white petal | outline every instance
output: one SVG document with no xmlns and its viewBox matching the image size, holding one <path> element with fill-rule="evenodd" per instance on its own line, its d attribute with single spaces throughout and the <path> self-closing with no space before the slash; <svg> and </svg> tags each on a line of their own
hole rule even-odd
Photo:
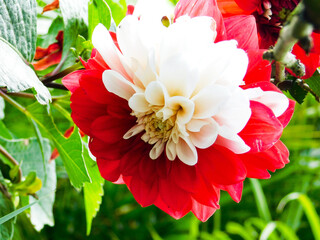
<svg viewBox="0 0 320 240">
<path fill-rule="evenodd" d="M 129 15 L 123 19 L 119 25 L 117 29 L 117 38 L 119 46 L 123 55 L 129 58 L 133 58 L 137 60 L 144 68 L 147 64 L 148 50 L 144 45 L 141 39 L 140 35 L 139 22 L 138 18 L 131 15 Z M 146 29 L 141 29 L 144 30 Z"/>
<path fill-rule="evenodd" d="M 253 99 L 251 100 L 257 101 L 265 105 L 271 109 L 275 115 L 277 117 L 281 116 L 286 110 L 287 109 L 289 105 L 289 101 L 287 97 L 284 94 L 272 91 L 264 91 L 262 95 L 259 97 Z"/>
<path fill-rule="evenodd" d="M 150 152 L 149 154 L 150 158 L 154 160 L 158 158 L 162 153 L 164 151 L 165 143 L 161 142 L 163 141 L 158 141 L 153 147 Z"/>
<path fill-rule="evenodd" d="M 204 149 L 209 147 L 216 141 L 218 134 L 218 125 L 215 121 L 211 119 L 211 121 L 207 121 L 207 124 L 202 127 L 199 132 L 189 132 L 191 142 L 197 147 L 201 149 Z"/>
<path fill-rule="evenodd" d="M 172 161 L 175 160 L 175 159 L 177 155 L 176 148 L 176 144 L 173 142 L 171 138 L 170 138 L 167 143 L 166 146 L 166 155 L 168 159 Z"/>
<path fill-rule="evenodd" d="M 177 120 L 180 124 L 184 124 L 188 123 L 191 119 L 194 113 L 194 108 L 195 106 L 193 102 L 185 97 L 176 96 L 168 99 L 166 105 L 169 108 L 175 110 L 173 111 L 177 111 Z"/>
<path fill-rule="evenodd" d="M 198 158 L 197 151 L 195 147 L 189 139 L 185 139 L 180 137 L 179 140 L 178 144 L 176 146 L 176 150 L 178 158 L 184 163 L 190 166 L 192 166 L 196 164 L 198 160 Z"/>
<path fill-rule="evenodd" d="M 128 77 L 128 75 L 124 68 L 123 63 L 120 58 L 124 58 L 123 57 L 120 52 L 115 45 L 111 36 L 109 32 L 102 24 L 98 24 L 94 30 L 92 36 L 92 42 L 95 48 L 96 48 L 110 68 L 120 73 L 124 76 Z"/>
<path fill-rule="evenodd" d="M 193 119 L 188 123 L 187 123 L 186 127 L 188 131 L 195 132 L 199 132 L 200 130 L 203 126 L 208 124 L 208 122 L 205 118 L 204 120 L 200 119 Z"/>
<path fill-rule="evenodd" d="M 217 144 L 225 147 L 237 154 L 240 154 L 248 152 L 250 149 L 251 148 L 247 145 L 245 143 L 242 139 L 242 138 L 237 135 L 238 134 L 231 132 L 229 129 L 221 127 L 219 129 L 219 135 L 215 143 Z"/>
<path fill-rule="evenodd" d="M 145 125 L 139 124 L 141 125 L 136 125 L 132 127 L 132 128 L 127 131 L 123 137 L 124 139 L 128 139 L 131 138 L 131 137 L 136 135 L 143 131 L 145 129 L 144 126 Z"/>
<path fill-rule="evenodd" d="M 166 90 L 162 84 L 158 81 L 152 81 L 147 87 L 145 91 L 145 95 L 146 99 L 150 104 L 158 106 L 162 106 L 165 104 L 165 100 L 166 96 L 167 95 Z"/>
<path fill-rule="evenodd" d="M 231 94 L 227 87 L 217 85 L 213 85 L 201 90 L 200 92 L 191 99 L 194 103 L 195 105 L 195 109 L 194 113 L 193 118 L 197 119 L 201 119 L 208 118 L 213 116 L 218 112 L 219 112 L 224 103 L 228 100 L 227 99 L 231 97 Z"/>
<path fill-rule="evenodd" d="M 251 115 L 250 103 L 249 98 L 248 98 L 243 90 L 239 88 L 236 89 L 236 90 L 232 92 L 232 97 L 223 105 L 221 109 L 213 118 L 217 121 L 220 126 L 224 126 L 229 128 L 232 132 L 237 133 L 239 133 L 245 126 L 249 120 Z"/>
<path fill-rule="evenodd" d="M 113 93 L 122 98 L 129 100 L 132 95 L 136 92 L 134 84 L 133 84 L 122 76 L 122 75 L 115 71 L 111 70 L 105 70 L 102 77 L 103 78 L 103 82 L 108 91 Z"/>
<path fill-rule="evenodd" d="M 129 107 L 134 111 L 138 112 L 142 112 L 142 113 L 146 112 L 150 110 L 149 103 L 146 101 L 145 96 L 143 93 L 136 93 L 129 99 L 128 104 L 129 102 Z"/>
</svg>

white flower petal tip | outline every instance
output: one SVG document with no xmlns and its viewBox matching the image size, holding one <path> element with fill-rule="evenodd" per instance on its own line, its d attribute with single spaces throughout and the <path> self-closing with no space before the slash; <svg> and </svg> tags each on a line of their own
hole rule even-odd
<svg viewBox="0 0 320 240">
<path fill-rule="evenodd" d="M 198 159 L 197 148 L 202 149 L 210 148 L 214 143 L 222 145 L 237 153 L 244 153 L 250 149 L 238 135 L 247 123 L 251 115 L 250 97 L 239 87 L 247 70 L 248 60 L 245 52 L 237 48 L 237 41 L 213 42 L 216 35 L 216 23 L 211 17 L 199 17 L 191 18 L 185 15 L 166 28 L 161 24 L 150 24 L 133 16 L 128 16 L 119 24 L 117 38 L 121 53 L 115 46 L 110 35 L 104 27 L 99 25 L 94 33 L 94 44 L 111 69 L 103 72 L 103 81 L 107 90 L 128 101 L 128 105 L 132 109 L 131 115 L 136 117 L 136 124 L 123 136 L 126 140 L 141 133 L 141 140 L 153 146 L 148 156 L 152 159 L 158 159 L 163 153 L 170 161 L 179 160 L 190 166 L 196 165 Z"/>
</svg>

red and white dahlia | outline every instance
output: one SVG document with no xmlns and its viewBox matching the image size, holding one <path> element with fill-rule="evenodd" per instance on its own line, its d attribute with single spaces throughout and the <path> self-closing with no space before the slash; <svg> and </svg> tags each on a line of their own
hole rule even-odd
<svg viewBox="0 0 320 240">
<path fill-rule="evenodd" d="M 96 26 L 92 38 L 95 49 L 90 60 L 84 64 L 86 69 L 74 72 L 63 79 L 63 83 L 72 93 L 71 100 L 72 118 L 82 131 L 90 137 L 89 147 L 95 157 L 102 176 L 109 181 L 120 184 L 126 184 L 137 201 L 143 206 L 155 205 L 175 218 L 181 218 L 191 210 L 200 221 L 206 221 L 219 207 L 220 190 L 226 190 L 236 202 L 240 201 L 243 183 L 245 177 L 262 178 L 270 177 L 268 170 L 274 171 L 288 163 L 288 150 L 279 140 L 283 129 L 290 119 L 293 111 L 293 104 L 275 87 L 270 83 L 259 79 L 270 79 L 269 69 L 263 70 L 260 65 L 250 64 L 248 69 L 248 55 L 241 49 L 237 48 L 237 42 L 233 40 L 214 43 L 217 34 L 215 21 L 210 17 L 181 17 L 168 27 L 164 27 L 160 21 L 156 24 L 131 16 L 126 16 L 117 29 L 116 36 L 101 25 Z"/>
</svg>

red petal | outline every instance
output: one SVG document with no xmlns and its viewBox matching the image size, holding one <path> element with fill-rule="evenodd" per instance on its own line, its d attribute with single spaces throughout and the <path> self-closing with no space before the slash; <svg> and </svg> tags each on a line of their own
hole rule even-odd
<svg viewBox="0 0 320 240">
<path fill-rule="evenodd" d="M 91 126 L 92 122 L 101 116 L 106 115 L 107 109 L 106 105 L 100 104 L 91 100 L 84 91 L 80 88 L 79 88 L 72 94 L 71 99 L 71 106 L 70 104 L 72 111 L 71 116 L 77 126 L 85 133 L 90 136 Z"/>
<path fill-rule="evenodd" d="M 247 72 L 244 79 L 245 83 L 248 84 L 264 81 L 268 81 L 269 83 L 271 76 L 271 65 L 269 61 L 265 60 L 263 60 L 262 55 L 265 50 L 261 49 L 262 50 L 250 50 L 247 52 L 249 59 L 249 63 L 248 67 Z"/>
<path fill-rule="evenodd" d="M 284 129 L 288 124 L 290 121 L 293 115 L 296 102 L 290 99 L 289 100 L 289 106 L 285 112 L 280 116 L 279 115 L 278 119 L 281 123 L 283 126 Z"/>
<path fill-rule="evenodd" d="M 319 54 L 311 53 L 308 56 L 305 52 L 298 44 L 296 44 L 293 49 L 292 53 L 305 65 L 306 69 L 306 74 L 301 78 L 305 79 L 310 78 L 314 73 L 319 66 L 320 60 L 320 56 Z"/>
<path fill-rule="evenodd" d="M 40 71 L 44 70 L 49 67 L 53 65 L 58 64 L 61 60 L 62 52 L 60 51 L 58 52 L 56 52 L 49 55 L 36 62 L 32 63 L 33 66 L 36 71 Z"/>
<path fill-rule="evenodd" d="M 250 152 L 259 152 L 264 151 L 268 149 L 274 145 L 279 139 L 283 131 L 283 127 L 279 120 L 275 116 L 271 109 L 260 103 L 254 101 L 250 101 L 250 107 L 252 111 L 252 114 L 247 124 L 243 130 L 239 134 L 239 135 L 251 149 Z"/>
<path fill-rule="evenodd" d="M 59 8 L 59 0 L 55 0 L 51 3 L 46 5 L 43 9 L 42 13 L 49 11 L 54 10 Z"/>
<path fill-rule="evenodd" d="M 241 199 L 243 187 L 243 182 L 241 182 L 236 184 L 230 185 L 219 185 L 218 187 L 225 191 L 227 191 L 231 197 L 235 202 L 239 203 Z"/>
<path fill-rule="evenodd" d="M 131 123 L 129 119 L 122 119 L 116 118 L 109 116 L 103 116 L 98 118 L 92 123 L 91 128 L 91 136 L 96 137 L 103 141 L 107 144 L 111 144 L 115 143 L 119 141 L 123 141 L 123 137 L 126 132 L 127 132 L 131 125 L 132 126 L 136 123 L 132 122 Z"/>
<path fill-rule="evenodd" d="M 218 42 L 226 39 L 226 37 L 225 28 L 222 16 L 217 4 L 216 0 L 209 0 L 211 1 L 203 0 L 180 0 L 177 4 L 175 10 L 174 15 L 175 13 L 175 19 L 176 19 L 181 16 L 185 15 L 189 15 L 191 17 L 203 16 L 207 16 L 212 17 L 216 21 L 217 27 L 217 36 L 215 41 Z"/>
<path fill-rule="evenodd" d="M 313 43 L 313 47 L 311 51 L 311 53 L 313 53 L 320 54 L 320 34 L 318 33 L 312 33 Z"/>
<path fill-rule="evenodd" d="M 209 182 L 218 184 L 227 185 L 234 184 L 240 182 L 244 180 L 246 176 L 246 172 L 245 167 L 242 162 L 238 157 L 239 156 L 228 149 L 217 145 L 214 145 L 206 149 L 198 149 L 198 163 L 197 163 L 199 170 L 205 177 Z"/>
<path fill-rule="evenodd" d="M 80 86 L 79 80 L 81 77 L 81 76 L 85 70 L 77 70 L 65 76 L 62 80 L 63 85 L 72 93 L 77 90 Z"/>
<path fill-rule="evenodd" d="M 80 85 L 90 99 L 98 103 L 105 104 L 111 103 L 110 102 L 110 95 L 115 95 L 113 94 L 108 92 L 102 81 L 102 73 L 101 71 L 91 70 L 81 71 L 81 75 L 79 75 L 80 79 L 79 80 Z"/>
<path fill-rule="evenodd" d="M 213 215 L 218 208 L 213 207 L 209 207 L 201 204 L 195 200 L 193 198 L 192 203 L 192 211 L 193 213 L 200 221 L 205 222 Z"/>
<path fill-rule="evenodd" d="M 284 168 L 285 164 L 289 163 L 289 154 L 288 150 L 284 144 L 279 140 L 274 146 L 264 152 L 243 154 L 241 157 L 247 168 L 252 170 L 248 170 L 248 177 L 257 178 L 268 178 L 269 174 L 266 170 L 274 171 L 277 169 Z"/>
<path fill-rule="evenodd" d="M 105 179 L 112 182 L 116 182 L 120 177 L 121 174 L 119 164 L 120 166 L 120 161 L 113 161 L 101 158 L 97 158 L 97 163 L 101 176 Z"/>
<path fill-rule="evenodd" d="M 80 59 L 84 67 L 89 70 L 98 70 L 103 72 L 104 70 L 109 69 L 110 69 L 109 67 L 104 61 L 102 57 L 99 53 L 94 47 L 91 54 L 91 58 L 86 62 L 80 57 Z"/>
<path fill-rule="evenodd" d="M 136 8 L 132 5 L 127 5 L 127 11 L 126 15 L 132 15 L 134 11 L 134 8 Z"/>
<path fill-rule="evenodd" d="M 235 0 L 239 7 L 246 11 L 251 11 L 251 12 L 256 10 L 261 4 L 263 2 L 260 0 Z"/>
<path fill-rule="evenodd" d="M 236 16 L 224 19 L 226 30 L 228 40 L 234 39 L 238 41 L 238 47 L 244 49 L 244 50 L 255 49 L 259 49 L 259 44 L 257 30 L 256 21 L 254 17 L 255 16 L 250 15 L 248 16 L 242 15 L 240 16 Z"/>
<path fill-rule="evenodd" d="M 137 202 L 143 206 L 144 207 L 154 204 L 157 198 L 159 193 L 159 188 L 157 179 L 151 182 L 147 182 L 147 183 L 143 181 L 137 176 L 133 176 L 130 181 L 130 184 L 128 184 L 128 187 L 132 193 Z M 124 177 L 125 181 L 126 183 L 126 177 Z M 151 158 L 150 161 L 152 161 Z"/>
<path fill-rule="evenodd" d="M 238 15 L 247 15 L 251 13 L 244 10 L 240 8 L 234 0 L 217 0 L 218 6 L 224 18 L 225 18 Z"/>
</svg>

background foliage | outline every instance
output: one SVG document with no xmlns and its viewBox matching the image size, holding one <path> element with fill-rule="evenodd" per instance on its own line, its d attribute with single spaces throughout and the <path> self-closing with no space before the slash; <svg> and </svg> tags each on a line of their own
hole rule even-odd
<svg viewBox="0 0 320 240">
<path fill-rule="evenodd" d="M 126 14 L 128 4 L 136 1 L 110 0 L 60 0 L 60 9 L 41 14 L 42 8 L 51 2 L 39 0 L 35 1 L 9 0 L 0 2 L 0 28 L 0 48 L 1 56 L 6 50 L 6 59 L 2 55 L 0 62 L 0 80 L 0 122 L 0 191 L 0 239 L 6 240 L 43 239 L 169 239 L 243 239 L 247 240 L 262 239 L 320 239 L 320 222 L 318 212 L 320 212 L 320 107 L 313 97 L 297 88 L 291 88 L 289 92 L 302 104 L 297 106 L 291 123 L 284 131 L 282 139 L 291 152 L 291 163 L 283 169 L 278 171 L 268 180 L 246 180 L 242 200 L 238 205 L 224 192 L 221 197 L 221 210 L 217 211 L 206 223 L 201 223 L 191 213 L 180 220 L 175 220 L 154 206 L 143 208 L 139 206 L 125 186 L 112 184 L 102 179 L 87 149 L 86 138 L 82 138 L 76 128 L 68 139 L 61 134 L 73 126 L 70 114 L 70 94 L 61 88 L 60 79 L 66 74 L 81 67 L 78 56 L 87 59 L 90 54 L 92 47 L 90 40 L 93 29 L 100 22 L 112 30 Z M 32 65 L 26 65 L 25 62 L 33 62 L 36 46 L 46 48 L 57 40 L 55 38 L 60 30 L 64 31 L 61 60 L 59 64 L 35 72 Z M 316 74 L 307 81 L 318 97 L 320 77 Z M 60 155 L 54 160 L 49 160 L 56 147 Z M 19 92 L 28 89 L 25 94 L 14 94 L 6 92 Z M 11 18 L 13 9 L 22 10 Z M 35 101 L 33 94 L 36 94 L 38 102 Z M 35 28 L 38 24 L 38 35 Z M 51 101 L 49 105 L 41 105 Z"/>
</svg>

